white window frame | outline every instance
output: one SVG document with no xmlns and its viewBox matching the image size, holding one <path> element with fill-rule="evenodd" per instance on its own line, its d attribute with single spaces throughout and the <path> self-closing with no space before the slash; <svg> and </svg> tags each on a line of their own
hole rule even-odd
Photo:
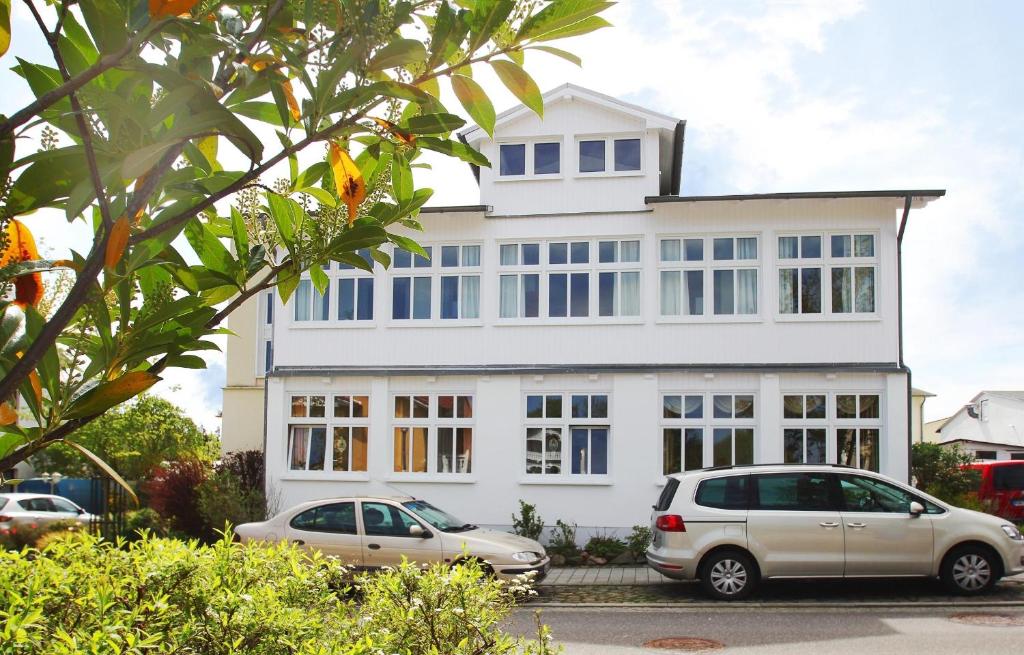
<svg viewBox="0 0 1024 655">
<path fill-rule="evenodd" d="M 781 390 L 779 396 L 781 424 L 779 434 L 783 455 L 782 459 L 785 460 L 785 430 L 802 430 L 802 440 L 801 463 L 806 462 L 807 450 L 807 435 L 806 431 L 810 429 L 823 430 L 825 435 L 824 448 L 824 464 L 832 461 L 830 454 L 830 418 L 834 401 L 829 391 L 816 390 Z M 807 404 L 806 400 L 808 396 L 823 396 L 825 403 L 825 416 L 821 418 L 807 418 Z M 798 418 L 787 418 L 785 414 L 786 408 L 785 400 L 786 396 L 801 396 L 802 408 L 802 416 Z"/>
<path fill-rule="evenodd" d="M 498 261 L 497 322 L 535 322 L 546 318 L 545 311 L 545 262 L 546 242 L 539 240 L 524 240 L 513 241 L 499 241 L 497 245 Z M 502 303 L 502 278 L 506 276 L 516 276 L 516 298 L 517 312 L 515 317 L 501 317 Z M 523 275 L 536 275 L 538 280 L 537 285 L 538 300 L 537 315 L 531 317 L 525 316 L 525 296 Z M 536 245 L 538 249 L 538 263 L 528 265 L 523 263 L 522 249 L 523 245 Z M 516 250 L 516 264 L 502 264 L 501 259 L 501 249 L 507 246 L 514 246 Z"/>
<path fill-rule="evenodd" d="M 563 135 L 551 135 L 526 138 L 510 138 L 500 139 L 495 142 L 495 154 L 496 164 L 494 171 L 493 180 L 500 183 L 504 182 L 527 181 L 560 180 L 564 178 L 566 161 L 565 150 L 565 139 Z M 500 150 L 502 145 L 523 145 L 525 150 L 524 175 L 502 175 L 500 169 Z M 559 147 L 559 173 L 545 173 L 539 174 L 534 172 L 535 162 L 535 144 L 557 143 Z"/>
<path fill-rule="evenodd" d="M 422 244 L 424 248 L 430 248 L 430 266 L 415 267 L 416 255 L 412 255 L 411 266 L 407 268 L 395 268 L 393 264 L 387 271 L 387 300 L 386 305 L 387 317 L 387 325 L 391 327 L 475 327 L 483 325 L 484 305 L 486 290 L 485 282 L 490 276 L 485 274 L 484 259 L 486 255 L 484 242 L 480 240 L 467 240 L 463 241 L 446 241 L 426 244 Z M 458 277 L 458 309 L 460 316 L 456 318 L 441 318 L 441 277 Z M 413 318 L 414 288 L 415 283 L 414 278 L 427 277 L 431 278 L 430 301 L 430 318 Z M 396 278 L 410 278 L 410 318 L 394 318 L 394 286 Z M 462 297 L 463 277 L 478 277 L 478 317 L 463 318 L 464 305 Z M 446 246 L 455 246 L 459 248 L 459 267 L 442 267 L 442 249 Z M 462 266 L 463 250 L 466 246 L 479 248 L 480 262 L 477 266 Z"/>
<path fill-rule="evenodd" d="M 657 476 L 666 476 L 665 468 L 664 445 L 665 431 L 671 429 L 680 429 L 680 448 L 682 471 L 697 470 L 709 466 L 708 459 L 710 453 L 708 439 L 708 409 L 707 392 L 691 390 L 674 391 L 670 390 L 659 392 L 659 429 L 660 441 Z M 685 443 L 687 429 L 701 429 L 701 460 L 695 467 L 688 467 Z M 685 418 L 686 396 L 701 397 L 702 409 L 700 418 Z M 665 417 L 664 412 L 666 397 L 677 396 L 681 397 L 681 416 L 677 418 Z M 677 473 L 673 471 L 667 474 Z"/>
<path fill-rule="evenodd" d="M 388 395 L 389 403 L 387 409 L 389 420 L 388 440 L 389 446 L 388 472 L 386 479 L 396 481 L 411 481 L 463 483 L 476 481 L 476 451 L 478 444 L 479 433 L 476 429 L 475 424 L 477 413 L 477 395 L 474 391 L 460 390 L 434 391 L 426 393 L 415 391 L 396 391 Z M 439 428 L 470 428 L 471 434 L 469 472 L 463 473 L 438 471 L 437 453 L 439 437 L 438 432 Z M 426 472 L 394 471 L 395 449 L 395 430 L 401 428 L 427 428 L 427 468 Z M 413 405 L 411 397 L 424 396 L 429 398 L 428 417 L 395 417 L 395 399 L 401 397 L 410 397 L 410 410 Z M 438 397 L 453 396 L 453 418 L 440 418 Z M 468 418 L 457 417 L 459 396 L 470 397 L 473 417 Z"/>
<path fill-rule="evenodd" d="M 876 230 L 866 229 L 844 229 L 825 231 L 781 231 L 774 234 L 776 272 L 774 278 L 776 301 L 774 311 L 775 320 L 782 322 L 798 321 L 880 321 L 881 286 L 880 281 L 881 265 L 880 251 L 881 245 L 880 233 Z M 821 313 L 781 313 L 781 287 L 780 270 L 796 268 L 819 268 L 821 272 Z M 786 237 L 816 236 L 821 238 L 821 258 L 792 258 L 782 259 L 779 255 L 779 239 Z M 852 312 L 835 312 L 832 300 L 832 270 L 843 268 L 850 269 Z M 851 240 L 851 253 L 855 253 L 855 236 L 871 236 L 873 240 L 873 255 L 869 257 L 836 257 L 832 255 L 832 236 L 849 236 Z M 874 278 L 874 310 L 870 312 L 856 312 L 856 270 L 860 268 L 872 268 Z M 798 273 L 797 295 L 799 304 L 802 277 Z"/>
<path fill-rule="evenodd" d="M 370 411 L 373 400 L 370 391 L 353 389 L 341 391 L 329 390 L 287 390 L 284 396 L 285 444 L 283 479 L 304 479 L 364 481 L 369 479 L 367 471 L 333 471 L 333 427 L 365 427 L 367 431 L 367 467 L 368 469 L 373 445 L 373 432 L 370 422 Z M 308 452 L 306 469 L 291 469 L 291 449 L 292 429 L 298 427 L 325 428 L 324 470 L 309 470 L 308 465 Z M 335 396 L 366 397 L 368 405 L 366 417 L 333 417 L 334 400 Z M 291 406 L 293 397 L 306 397 L 306 416 L 299 417 L 291 415 Z M 309 415 L 312 397 L 324 397 L 324 417 L 314 417 Z M 351 454 L 349 460 L 351 468 Z"/>
<path fill-rule="evenodd" d="M 521 484 L 594 485 L 610 485 L 613 476 L 614 448 L 612 391 L 591 389 L 570 391 L 546 390 L 527 390 L 521 396 L 520 414 L 522 418 L 521 445 L 519 467 Z M 571 445 L 573 428 L 598 428 L 607 430 L 606 470 L 605 474 L 583 473 L 572 474 Z M 526 473 L 527 452 L 527 435 L 530 428 L 548 429 L 553 428 L 561 429 L 561 443 L 560 473 Z M 527 418 L 528 396 L 543 396 L 542 402 L 546 411 L 546 396 L 562 396 L 562 416 L 557 418 Z M 587 395 L 588 415 L 593 402 L 591 396 L 606 396 L 607 417 L 572 418 L 572 396 Z M 588 472 L 592 464 L 588 459 Z M 592 453 L 592 449 L 588 447 L 588 453 Z"/>
<path fill-rule="evenodd" d="M 644 132 L 625 132 L 619 133 L 575 134 L 572 160 L 573 164 L 573 176 L 577 178 L 606 177 L 624 177 L 643 176 L 646 172 L 646 167 L 647 146 Z M 614 145 L 616 140 L 630 140 L 639 139 L 640 147 L 640 166 L 639 170 L 619 171 L 614 171 Z M 605 141 L 605 167 L 604 171 L 580 172 L 579 144 L 583 141 Z"/>
<path fill-rule="evenodd" d="M 272 369 L 273 363 L 274 329 L 274 320 L 280 308 L 276 306 L 275 290 L 271 289 L 260 293 L 257 298 L 257 324 L 256 328 L 257 340 L 255 364 L 255 378 L 260 379 L 265 378 L 267 373 Z"/>
<path fill-rule="evenodd" d="M 698 428 L 702 430 L 702 468 L 714 466 L 714 432 L 716 428 L 733 430 L 731 438 L 731 463 L 735 461 L 735 429 L 752 429 L 752 456 L 754 464 L 758 463 L 761 450 L 758 442 L 759 416 L 761 411 L 759 393 L 753 390 L 733 389 L 705 390 L 668 388 L 659 391 L 659 402 L 657 410 L 659 414 L 659 453 L 656 474 L 659 485 L 664 480 L 664 429 L 681 429 L 684 471 L 686 470 L 685 449 L 685 429 L 690 428 Z M 732 400 L 732 413 L 735 414 L 735 396 L 751 396 L 753 404 L 753 418 L 714 418 L 714 396 L 730 396 Z M 669 396 L 683 396 L 683 410 L 685 414 L 685 396 L 700 396 L 702 400 L 702 417 L 698 419 L 694 418 L 665 418 L 664 413 L 665 398 Z"/>
<path fill-rule="evenodd" d="M 328 268 L 321 270 L 328 279 L 327 296 L 327 317 L 323 320 L 302 320 L 295 318 L 297 288 L 285 307 L 287 314 L 290 328 L 306 330 L 327 329 L 359 329 L 374 328 L 377 324 L 381 306 L 380 276 L 376 274 L 380 269 L 375 261 L 367 255 L 374 268 L 373 273 L 356 268 L 343 269 L 339 262 L 331 262 Z M 356 307 L 358 312 L 358 279 L 373 279 L 372 297 L 373 315 L 371 319 L 361 319 L 343 320 L 338 318 L 340 285 L 342 279 L 355 279 Z M 300 277 L 300 284 L 308 281 L 315 297 L 317 293 L 308 271 Z"/>
<path fill-rule="evenodd" d="M 763 265 L 765 259 L 763 234 L 755 232 L 738 232 L 734 233 L 664 233 L 656 235 L 655 255 L 657 263 L 657 323 L 750 323 L 763 321 L 765 299 Z M 703 314 L 662 315 L 661 298 L 662 271 L 678 271 L 685 281 L 685 271 L 703 270 Z M 747 314 L 716 314 L 714 304 L 714 274 L 715 270 L 733 270 L 734 284 L 733 307 L 736 308 L 736 270 L 754 270 L 756 277 L 756 312 Z M 755 238 L 758 257 L 752 259 L 735 259 L 736 239 Z M 729 260 L 714 260 L 714 239 L 733 238 L 734 259 Z M 680 261 L 661 261 L 662 240 L 680 240 Z M 685 240 L 703 240 L 703 261 L 685 261 Z"/>
</svg>

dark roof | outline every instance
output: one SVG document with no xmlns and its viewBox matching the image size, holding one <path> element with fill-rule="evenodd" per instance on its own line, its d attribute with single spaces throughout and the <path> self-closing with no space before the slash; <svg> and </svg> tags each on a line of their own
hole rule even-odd
<svg viewBox="0 0 1024 655">
<path fill-rule="evenodd" d="M 663 195 L 659 196 L 645 196 L 645 203 L 650 204 L 685 202 L 718 201 L 812 199 L 869 198 L 903 198 L 908 196 L 919 197 L 941 197 L 945 195 L 945 190 L 937 189 L 935 190 L 896 190 L 796 192 L 694 196 Z"/>
<path fill-rule="evenodd" d="M 456 206 L 427 206 L 420 209 L 420 213 L 456 213 L 487 212 L 491 211 L 491 207 L 487 205 L 458 205 Z"/>
</svg>

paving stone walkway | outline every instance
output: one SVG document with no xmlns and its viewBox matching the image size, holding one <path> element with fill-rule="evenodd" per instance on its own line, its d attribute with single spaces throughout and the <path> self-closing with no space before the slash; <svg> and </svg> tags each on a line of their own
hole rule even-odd
<svg viewBox="0 0 1024 655">
<path fill-rule="evenodd" d="M 1001 580 L 992 592 L 979 597 L 962 597 L 948 594 L 939 582 L 932 580 L 871 580 L 781 581 L 764 583 L 749 600 L 740 602 L 751 605 L 916 606 L 938 605 L 967 607 L 981 605 L 1024 605 L 1024 575 Z M 583 567 L 553 569 L 547 578 L 536 587 L 537 595 L 528 602 L 532 605 L 672 605 L 697 606 L 712 602 L 701 591 L 697 583 L 671 580 L 646 567 Z"/>
</svg>

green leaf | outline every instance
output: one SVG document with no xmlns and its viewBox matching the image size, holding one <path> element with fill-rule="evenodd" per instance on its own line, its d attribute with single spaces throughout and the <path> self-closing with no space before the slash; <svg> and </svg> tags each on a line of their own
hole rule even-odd
<svg viewBox="0 0 1024 655">
<path fill-rule="evenodd" d="M 11 41 L 10 0 L 0 0 L 0 56 L 6 53 L 9 48 Z"/>
<path fill-rule="evenodd" d="M 329 284 L 329 279 L 323 270 L 319 265 L 313 265 L 309 270 L 310 278 L 314 287 L 321 296 L 325 294 Z"/>
<path fill-rule="evenodd" d="M 207 368 L 207 362 L 201 357 L 194 355 L 179 355 L 168 359 L 168 366 L 172 367 L 194 369 L 203 369 Z"/>
<path fill-rule="evenodd" d="M 499 27 L 505 22 L 515 5 L 514 0 L 477 0 L 474 8 L 467 18 L 470 28 L 470 39 L 467 52 L 471 55 L 491 38 Z"/>
<path fill-rule="evenodd" d="M 456 115 L 447 113 L 438 113 L 434 114 L 429 114 L 413 116 L 402 127 L 409 132 L 415 134 L 436 134 L 447 133 L 460 128 L 465 125 L 465 121 L 460 117 Z"/>
<path fill-rule="evenodd" d="M 533 39 L 574 25 L 612 6 L 615 2 L 600 0 L 555 0 L 539 12 L 525 20 L 516 35 L 517 42 L 527 39 Z"/>
<path fill-rule="evenodd" d="M 71 268 L 55 260 L 30 260 L 7 265 L 0 269 L 0 284 L 8 281 L 16 277 L 32 273 L 52 271 L 61 268 Z"/>
<path fill-rule="evenodd" d="M 328 168 L 328 164 L 324 161 L 320 161 L 315 163 L 305 170 L 299 173 L 295 180 L 294 185 L 295 188 L 303 188 L 312 186 L 323 177 Z"/>
<path fill-rule="evenodd" d="M 474 164 L 479 166 L 490 167 L 491 165 L 488 159 L 481 153 L 475 149 L 458 141 L 446 140 L 433 137 L 421 137 L 417 140 L 417 144 L 423 148 L 458 158 L 468 163 Z"/>
<path fill-rule="evenodd" d="M 233 280 L 239 268 L 239 264 L 215 234 L 198 218 L 194 218 L 185 226 L 184 233 L 186 238 L 205 267 L 214 273 L 218 273 Z"/>
<path fill-rule="evenodd" d="M 283 271 L 278 275 L 276 287 L 282 303 L 287 303 L 289 299 L 294 292 L 300 280 L 300 276 L 295 271 Z"/>
<path fill-rule="evenodd" d="M 0 137 L 0 187 L 2 187 L 8 178 L 14 158 L 15 152 L 15 141 L 13 132 L 8 132 Z M 8 118 L 0 113 L 0 122 L 5 122 Z"/>
<path fill-rule="evenodd" d="M 122 47 L 128 39 L 127 17 L 120 3 L 101 0 L 80 2 L 78 6 L 82 13 L 87 26 L 101 52 L 106 55 Z"/>
<path fill-rule="evenodd" d="M 432 70 L 441 62 L 447 60 L 451 53 L 460 47 L 465 36 L 469 29 L 469 24 L 466 18 L 468 12 L 462 11 L 457 13 L 451 9 L 447 2 L 441 2 L 437 10 L 433 27 L 431 31 L 431 40 L 429 49 L 430 55 L 426 65 L 427 70 Z"/>
<path fill-rule="evenodd" d="M 6 303 L 0 316 L 0 355 L 7 357 L 13 357 L 16 352 L 22 349 L 27 340 L 27 320 L 23 308 L 14 302 Z"/>
<path fill-rule="evenodd" d="M 295 201 L 275 193 L 267 193 L 270 212 L 283 242 L 290 251 L 293 249 L 296 230 L 305 216 L 304 210 Z"/>
<path fill-rule="evenodd" d="M 389 234 L 388 236 L 390 240 L 404 250 L 416 255 L 429 259 L 429 256 L 423 248 L 416 242 L 410 238 L 395 234 Z"/>
<path fill-rule="evenodd" d="M 249 247 L 248 235 L 242 214 L 233 206 L 231 208 L 231 217 L 232 237 L 234 242 L 234 246 L 240 258 L 244 255 L 248 255 Z"/>
<path fill-rule="evenodd" d="M 64 418 L 71 419 L 95 415 L 138 395 L 158 382 L 161 378 L 154 374 L 146 371 L 131 371 L 111 381 L 100 383 L 73 401 Z"/>
<path fill-rule="evenodd" d="M 496 115 L 493 105 L 480 85 L 470 78 L 463 75 L 452 75 L 450 79 L 451 85 L 454 92 L 462 105 L 473 119 L 489 136 L 493 137 L 493 133 Z"/>
<path fill-rule="evenodd" d="M 92 452 L 82 445 L 63 438 L 60 442 L 72 447 L 80 452 L 108 475 L 118 484 L 123 487 L 133 500 L 137 508 L 140 505 L 139 500 L 134 490 L 113 468 Z"/>
<path fill-rule="evenodd" d="M 531 50 L 540 50 L 559 57 L 573 63 L 579 67 L 582 67 L 582 59 L 578 56 L 572 53 L 552 46 L 538 45 L 526 49 Z"/>
<path fill-rule="evenodd" d="M 282 117 L 274 103 L 262 101 L 251 101 L 237 104 L 231 107 L 231 110 L 239 114 L 253 119 L 262 121 L 280 127 L 286 127 L 286 124 L 282 121 Z"/>
<path fill-rule="evenodd" d="M 368 272 L 373 272 L 373 268 L 371 264 L 367 262 L 364 258 L 353 252 L 343 252 L 335 256 L 335 260 L 342 262 Z"/>
<path fill-rule="evenodd" d="M 337 200 L 330 192 L 318 187 L 302 187 L 304 188 L 297 189 L 296 192 L 312 196 L 322 205 L 333 208 L 337 206 Z"/>
<path fill-rule="evenodd" d="M 601 17 L 597 16 L 592 16 L 577 23 L 544 34 L 533 38 L 533 42 L 539 42 L 559 39 L 586 34 L 611 25 L 608 21 Z"/>
<path fill-rule="evenodd" d="M 540 117 L 543 118 L 543 98 L 537 85 L 524 69 L 514 62 L 505 60 L 492 60 L 490 64 L 503 84 L 520 100 Z"/>
<path fill-rule="evenodd" d="M 414 190 L 413 177 L 411 169 L 407 160 L 404 156 L 396 152 L 393 158 L 391 170 L 392 184 L 392 188 L 395 200 L 400 204 L 411 201 Z"/>
<path fill-rule="evenodd" d="M 23 170 L 14 182 L 8 200 L 7 207 L 14 216 L 47 206 L 51 206 L 56 202 L 67 197 L 80 182 L 87 180 L 88 174 L 83 149 L 78 145 L 45 152 L 46 155 L 34 159 L 33 163 Z"/>
<path fill-rule="evenodd" d="M 391 68 L 422 62 L 427 58 L 427 53 L 423 43 L 413 39 L 399 38 L 389 43 L 377 52 L 367 65 L 368 71 L 380 71 Z"/>
</svg>

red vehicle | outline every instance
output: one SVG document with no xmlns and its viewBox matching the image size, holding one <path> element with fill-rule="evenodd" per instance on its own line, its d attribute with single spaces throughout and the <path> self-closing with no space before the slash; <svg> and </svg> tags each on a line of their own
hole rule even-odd
<svg viewBox="0 0 1024 655">
<path fill-rule="evenodd" d="M 1004 460 L 970 464 L 965 468 L 980 471 L 980 479 L 977 494 L 978 499 L 989 512 L 1011 521 L 1024 521 L 1024 460 Z"/>
</svg>

